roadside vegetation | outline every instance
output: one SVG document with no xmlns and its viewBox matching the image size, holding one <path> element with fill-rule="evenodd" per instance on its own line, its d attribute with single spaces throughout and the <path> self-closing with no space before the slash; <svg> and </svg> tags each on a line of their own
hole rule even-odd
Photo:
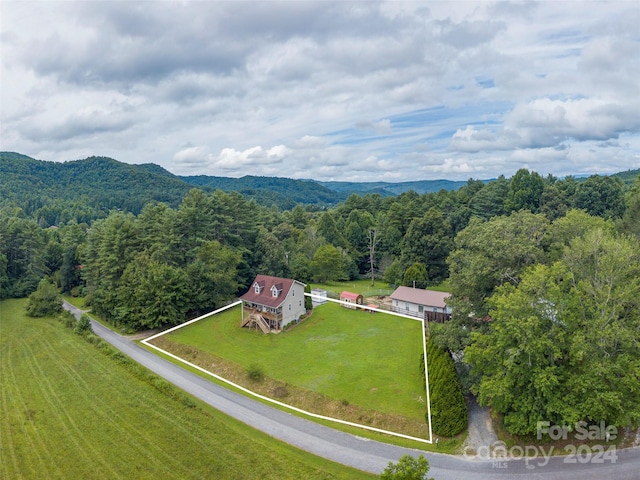
<svg viewBox="0 0 640 480">
<path fill-rule="evenodd" d="M 0 410 L 0 444 L 2 455 L 0 478 L 40 479 L 45 478 L 82 478 L 103 479 L 126 478 L 235 479 L 240 478 L 309 479 L 345 478 L 362 479 L 375 477 L 321 459 L 273 439 L 214 410 L 186 395 L 88 334 L 89 343 L 53 317 L 30 318 L 25 315 L 26 300 L 5 300 L 0 303 Z"/>
</svg>

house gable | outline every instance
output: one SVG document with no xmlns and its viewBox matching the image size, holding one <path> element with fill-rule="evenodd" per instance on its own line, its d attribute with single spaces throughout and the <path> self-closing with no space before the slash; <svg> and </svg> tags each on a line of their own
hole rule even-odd
<svg viewBox="0 0 640 480">
<path fill-rule="evenodd" d="M 265 283 L 264 281 L 260 282 L 256 281 L 253 285 L 255 294 L 260 294 L 264 288 L 265 287 Z"/>
<path fill-rule="evenodd" d="M 257 275 L 252 285 L 246 293 L 239 298 L 243 301 L 261 305 L 272 308 L 278 308 L 282 305 L 292 289 L 293 283 L 301 283 L 292 279 L 288 279 L 263 275 Z"/>
</svg>

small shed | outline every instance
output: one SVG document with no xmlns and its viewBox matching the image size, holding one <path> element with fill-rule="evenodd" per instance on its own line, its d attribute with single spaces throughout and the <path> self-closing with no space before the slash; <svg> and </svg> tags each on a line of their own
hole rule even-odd
<svg viewBox="0 0 640 480">
<path fill-rule="evenodd" d="M 348 308 L 356 309 L 358 305 L 363 305 L 364 300 L 363 295 L 347 291 L 343 291 L 340 296 L 340 300 L 350 305 L 341 304 L 345 307 Z"/>
<path fill-rule="evenodd" d="M 315 288 L 311 290 L 311 295 L 312 303 L 314 308 L 319 305 L 321 305 L 327 302 L 327 290 Z"/>
</svg>

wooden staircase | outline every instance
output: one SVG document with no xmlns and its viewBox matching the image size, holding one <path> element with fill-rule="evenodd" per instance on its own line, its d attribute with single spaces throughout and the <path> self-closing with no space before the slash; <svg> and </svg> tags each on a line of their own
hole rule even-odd
<svg viewBox="0 0 640 480">
<path fill-rule="evenodd" d="M 257 314 L 254 315 L 256 325 L 266 334 L 270 332 L 270 328 L 268 323 L 266 321 L 261 315 Z"/>
<path fill-rule="evenodd" d="M 244 319 L 241 323 L 241 327 L 247 326 L 251 327 L 255 326 L 261 329 L 264 334 L 270 333 L 270 328 L 268 323 L 261 315 L 257 313 L 253 313 L 244 318 Z"/>
</svg>

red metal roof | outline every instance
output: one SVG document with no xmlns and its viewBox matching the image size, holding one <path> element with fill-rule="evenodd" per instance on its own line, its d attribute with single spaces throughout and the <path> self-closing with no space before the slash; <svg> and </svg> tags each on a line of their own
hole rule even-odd
<svg viewBox="0 0 640 480">
<path fill-rule="evenodd" d="M 257 275 L 246 293 L 240 297 L 241 300 L 266 306 L 276 308 L 282 304 L 287 296 L 295 280 L 264 275 Z M 272 293 L 272 287 L 275 287 L 279 294 L 275 298 Z M 260 288 L 260 293 L 255 293 L 255 286 L 257 283 Z"/>
<path fill-rule="evenodd" d="M 340 299 L 349 299 L 355 301 L 359 300 L 358 299 L 358 298 L 362 298 L 362 295 L 356 293 L 345 291 L 343 291 L 340 296 Z"/>
</svg>

